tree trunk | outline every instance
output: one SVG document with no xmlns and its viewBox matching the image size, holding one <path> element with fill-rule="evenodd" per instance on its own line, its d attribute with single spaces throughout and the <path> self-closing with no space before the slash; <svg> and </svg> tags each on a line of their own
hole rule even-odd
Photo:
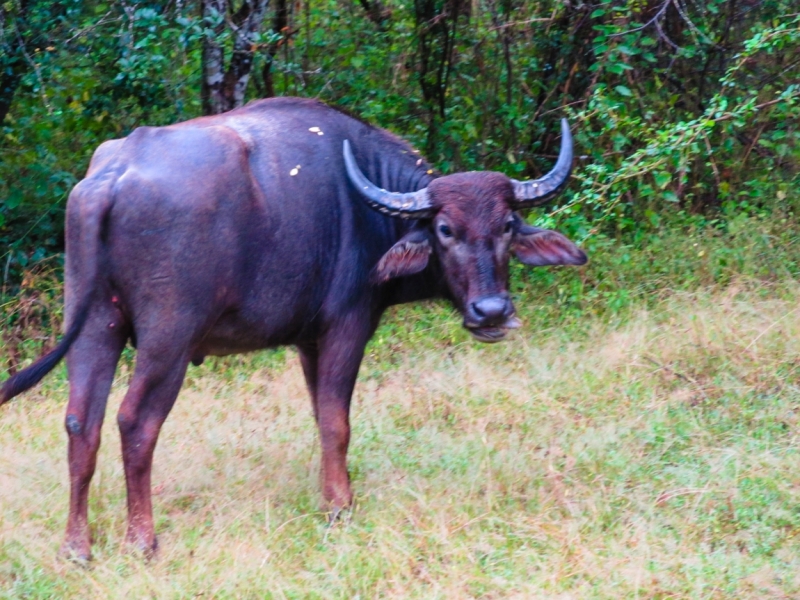
<svg viewBox="0 0 800 600">
<path fill-rule="evenodd" d="M 284 34 L 284 37 L 270 44 L 267 53 L 266 61 L 262 71 L 262 75 L 264 84 L 264 98 L 275 97 L 274 83 L 272 67 L 275 57 L 281 44 L 286 38 L 285 36 L 288 24 L 289 9 L 287 0 L 277 0 L 273 21 L 272 29 L 274 33 Z"/>
<path fill-rule="evenodd" d="M 361 5 L 370 21 L 371 21 L 378 27 L 379 31 L 385 32 L 387 29 L 387 24 L 391 16 L 391 11 L 379 0 L 359 0 L 360 5 Z"/>
<path fill-rule="evenodd" d="M 465 3 L 461 0 L 414 0 L 415 17 L 418 43 L 418 78 L 424 102 L 428 111 L 428 127 L 426 149 L 429 156 L 433 153 L 438 135 L 438 121 L 445 118 L 447 91 L 449 80 L 455 57 L 455 50 L 458 19 L 464 12 Z"/>
<path fill-rule="evenodd" d="M 218 114 L 243 105 L 252 66 L 255 47 L 255 40 L 262 27 L 265 13 L 269 0 L 246 0 L 234 16 L 229 16 L 230 6 L 227 0 L 203 0 L 202 5 L 204 25 L 208 33 L 203 41 L 203 82 L 201 94 L 204 114 Z M 219 39 L 227 27 L 233 31 L 234 43 L 229 65 L 226 72 L 224 50 Z"/>
<path fill-rule="evenodd" d="M 225 27 L 225 18 L 227 14 L 227 0 L 203 0 L 202 5 L 203 23 L 207 33 L 203 41 L 202 61 L 203 65 L 203 78 L 201 92 L 203 111 L 205 115 L 218 114 L 225 111 L 222 89 L 222 85 L 224 77 L 224 54 L 223 49 L 218 40 Z"/>
</svg>

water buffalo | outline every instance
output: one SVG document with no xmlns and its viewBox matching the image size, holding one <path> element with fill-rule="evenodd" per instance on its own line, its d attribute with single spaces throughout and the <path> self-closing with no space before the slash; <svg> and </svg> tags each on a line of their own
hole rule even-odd
<svg viewBox="0 0 800 600">
<path fill-rule="evenodd" d="M 349 404 L 364 349 L 387 306 L 432 297 L 448 297 L 463 315 L 463 324 L 478 341 L 502 340 L 508 328 L 519 326 L 508 291 L 509 254 L 529 265 L 583 265 L 587 256 L 562 234 L 527 226 L 515 211 L 545 203 L 566 185 L 572 164 L 572 138 L 564 120 L 560 155 L 552 171 L 536 181 L 520 182 L 496 172 L 469 172 L 437 177 L 415 150 L 388 132 L 362 122 L 318 101 L 275 97 L 230 112 L 164 127 L 140 127 L 123 139 L 107 141 L 96 150 L 86 176 L 70 194 L 66 214 L 65 336 L 52 351 L 6 381 L 0 393 L 0 404 L 36 384 L 66 354 L 71 388 L 66 415 L 70 480 L 70 507 L 63 553 L 85 560 L 91 555 L 86 500 L 95 465 L 105 407 L 118 359 L 128 339 L 138 349 L 135 370 L 118 414 L 128 499 L 127 542 L 149 554 L 156 548 L 151 499 L 151 462 L 159 432 L 176 399 L 189 362 L 199 363 L 207 355 L 224 355 L 289 344 L 297 346 L 313 406 L 322 446 L 321 477 L 325 504 L 334 515 L 353 499 L 345 458 L 350 438 Z"/>
</svg>

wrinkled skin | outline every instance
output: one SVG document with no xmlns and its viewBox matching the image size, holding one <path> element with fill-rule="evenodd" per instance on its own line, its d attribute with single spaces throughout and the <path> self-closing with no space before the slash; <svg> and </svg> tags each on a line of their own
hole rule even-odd
<svg viewBox="0 0 800 600">
<path fill-rule="evenodd" d="M 71 490 L 64 554 L 82 560 L 89 559 L 91 542 L 87 516 L 88 490 L 95 466 L 106 402 L 119 356 L 128 340 L 137 347 L 136 367 L 118 414 L 128 498 L 127 543 L 149 555 L 157 549 L 151 502 L 151 463 L 159 432 L 176 399 L 190 361 L 198 365 L 206 355 L 224 355 L 293 343 L 298 349 L 320 435 L 322 492 L 326 508 L 335 514 L 353 502 L 346 457 L 350 437 L 349 404 L 363 352 L 385 309 L 394 304 L 432 297 L 448 297 L 463 314 L 464 324 L 479 341 L 497 341 L 518 324 L 508 292 L 508 264 L 511 253 L 530 265 L 583 264 L 586 256 L 561 234 L 528 227 L 513 211 L 513 191 L 507 176 L 484 171 L 432 178 L 428 165 L 408 145 L 389 134 L 315 101 L 278 98 L 253 103 L 229 113 L 161 128 L 140 128 L 125 139 L 106 142 L 97 150 L 85 179 L 72 191 L 67 208 L 66 335 L 55 350 L 5 382 L 0 404 L 35 384 L 66 354 L 71 385 L 66 420 Z M 368 206 L 345 174 L 341 147 L 346 138 L 352 143 L 356 160 L 370 181 L 386 189 L 409 193 L 427 186 L 436 212 L 422 220 L 406 220 L 382 214 Z"/>
</svg>

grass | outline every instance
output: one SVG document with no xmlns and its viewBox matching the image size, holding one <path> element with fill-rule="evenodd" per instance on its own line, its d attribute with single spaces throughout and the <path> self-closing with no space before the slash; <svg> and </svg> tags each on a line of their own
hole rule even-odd
<svg viewBox="0 0 800 600">
<path fill-rule="evenodd" d="M 447 309 L 435 304 L 393 310 L 370 347 L 353 400 L 351 462 L 357 505 L 350 520 L 329 528 L 319 510 L 317 438 L 298 360 L 291 350 L 215 360 L 191 370 L 178 402 L 163 431 L 154 463 L 154 503 L 161 549 L 159 559 L 149 564 L 123 552 L 125 494 L 114 414 L 124 392 L 132 357 L 123 360 L 112 394 L 90 505 L 96 559 L 86 570 L 56 559 L 67 509 L 66 437 L 62 425 L 67 386 L 64 369 L 0 411 L 0 597 L 17 598 L 525 598 L 799 598 L 800 582 L 800 285 L 784 272 L 771 279 L 728 278 L 721 284 L 701 279 L 710 259 L 726 248 L 725 240 L 709 240 L 698 252 L 690 236 L 686 254 L 699 258 L 685 286 L 659 272 L 653 276 L 671 285 L 669 293 L 632 295 L 618 310 L 604 313 L 592 307 L 610 299 L 599 292 L 572 311 L 576 287 L 604 291 L 596 272 L 544 273 L 542 295 L 529 297 L 522 312 L 528 326 L 506 343 L 486 347 L 469 341 Z M 641 275 L 641 289 L 652 289 L 652 281 Z"/>
</svg>

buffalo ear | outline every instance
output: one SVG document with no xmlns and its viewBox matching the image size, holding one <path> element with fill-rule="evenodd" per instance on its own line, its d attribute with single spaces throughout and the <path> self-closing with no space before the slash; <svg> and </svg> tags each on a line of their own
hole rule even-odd
<svg viewBox="0 0 800 600">
<path fill-rule="evenodd" d="M 384 283 L 393 278 L 412 275 L 424 270 L 427 265 L 432 249 L 426 232 L 421 230 L 414 230 L 404 236 L 387 251 L 372 271 L 370 277 L 372 284 Z"/>
<path fill-rule="evenodd" d="M 514 236 L 512 243 L 512 250 L 516 256 L 522 263 L 533 266 L 570 265 L 584 265 L 587 261 L 587 255 L 571 241 L 563 235 L 555 231 L 536 228 L 524 224 Z"/>
</svg>

